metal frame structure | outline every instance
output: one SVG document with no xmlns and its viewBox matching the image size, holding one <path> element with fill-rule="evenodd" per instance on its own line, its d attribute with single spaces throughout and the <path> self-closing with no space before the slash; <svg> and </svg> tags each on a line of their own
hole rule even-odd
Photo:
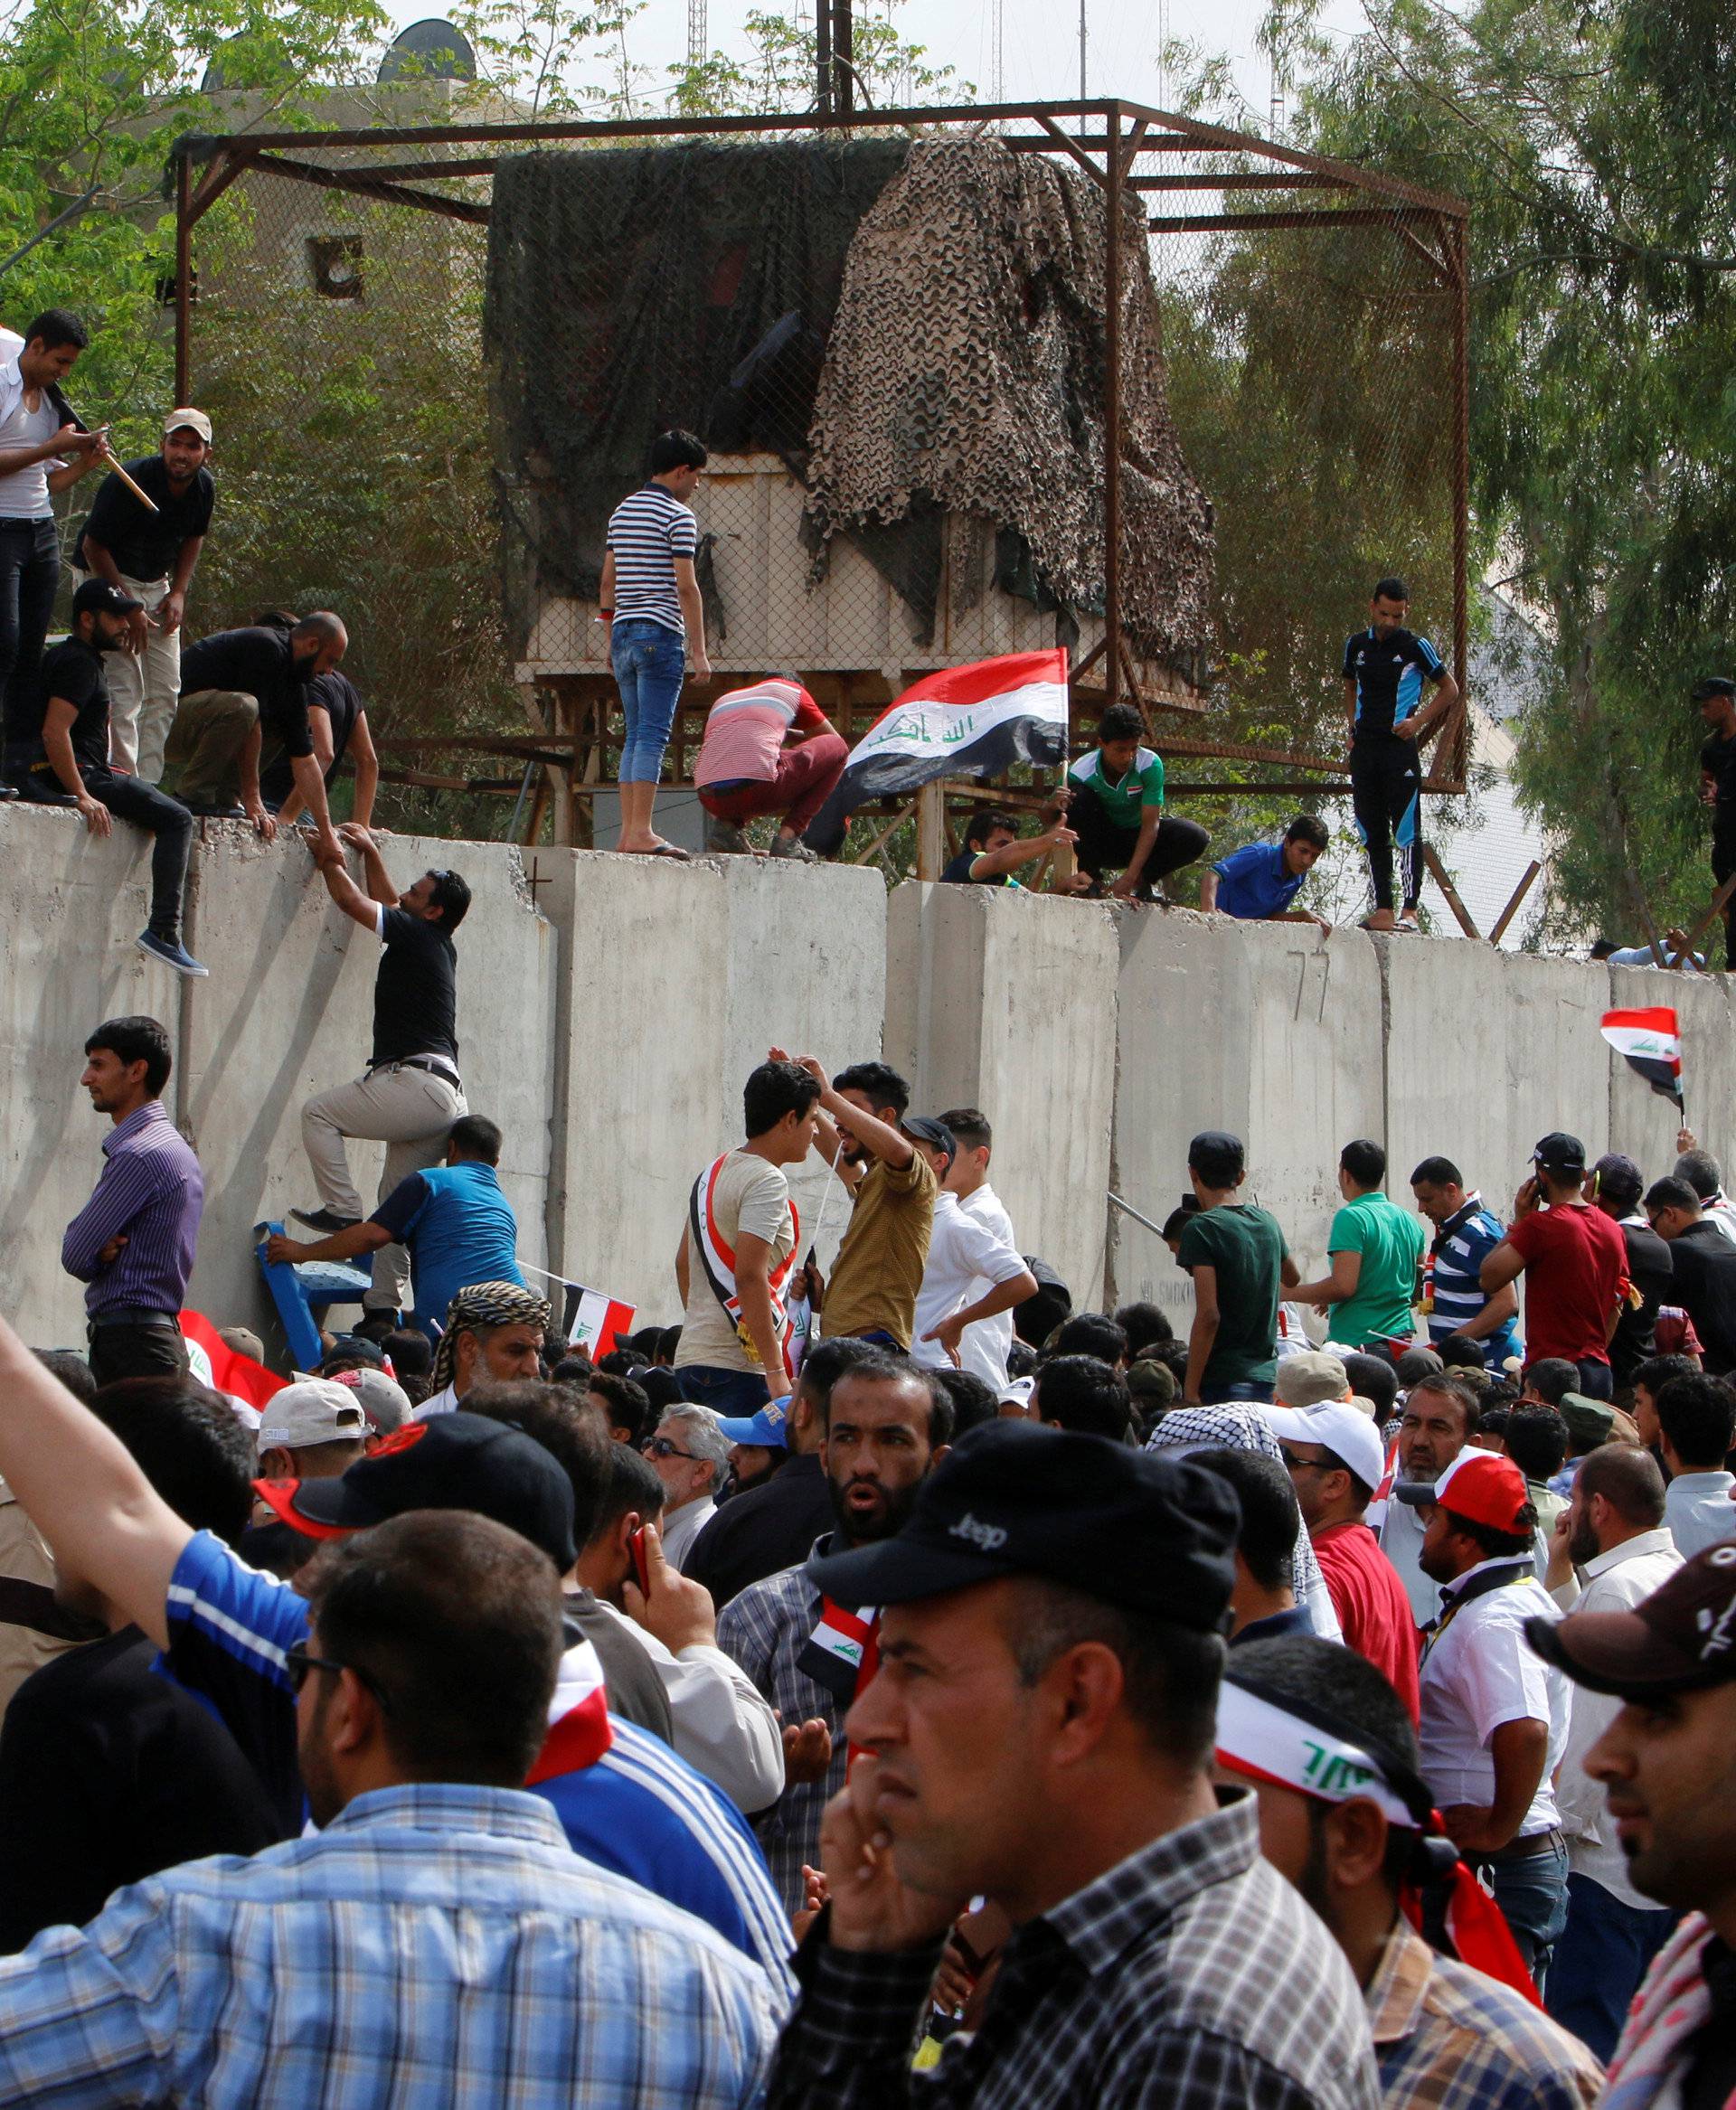
<svg viewBox="0 0 1736 2110">
<path fill-rule="evenodd" d="M 833 0 L 821 12 L 820 108 L 802 115 L 577 122 L 476 123 L 188 137 L 176 144 L 175 400 L 193 400 L 193 230 L 229 187 L 252 171 L 485 226 L 490 204 L 433 187 L 443 181 L 491 175 L 503 155 L 535 146 L 901 129 L 919 135 L 942 128 L 996 128 L 1012 150 L 1064 156 L 1106 190 L 1218 198 L 1220 210 L 1147 213 L 1148 233 L 1218 233 L 1351 225 L 1386 227 L 1426 265 L 1451 298 L 1452 670 L 1464 697 L 1467 655 L 1468 363 L 1467 207 L 1463 201 L 1379 172 L 1117 99 L 877 111 L 858 107 L 849 38 L 849 0 Z M 1109 212 L 1106 250 L 1105 617 L 1102 642 L 1071 669 L 1076 682 L 1096 671 L 1108 702 L 1127 695 L 1148 711 L 1122 628 L 1120 539 L 1122 504 L 1120 296 L 1124 266 L 1122 214 Z M 1326 794 L 1347 791 L 1347 762 L 1287 749 L 1165 737 L 1166 753 L 1267 763 L 1309 773 L 1277 785 L 1178 784 L 1194 796 L 1275 789 Z M 1468 723 L 1462 701 L 1439 736 L 1425 789 L 1448 795 L 1465 790 L 1469 755 Z M 1278 191 L 1321 200 L 1288 210 L 1234 210 L 1236 193 Z M 551 761 L 542 749 L 565 737 L 545 731 L 539 741 L 504 741 L 487 751 Z M 1174 155 L 1175 165 L 1135 174 L 1137 155 Z M 1226 170 L 1208 164 L 1223 155 L 1241 165 Z M 434 159 L 429 150 L 474 149 Z M 332 164 L 318 155 L 368 155 Z"/>
</svg>

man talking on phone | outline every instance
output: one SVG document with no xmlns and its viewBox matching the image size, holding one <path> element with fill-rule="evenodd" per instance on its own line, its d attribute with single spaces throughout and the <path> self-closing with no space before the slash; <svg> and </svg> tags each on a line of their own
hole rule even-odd
<svg viewBox="0 0 1736 2110">
<path fill-rule="evenodd" d="M 1584 1146 L 1578 1136 L 1553 1131 L 1540 1141 L 1533 1153 L 1533 1173 L 1518 1190 L 1505 1239 L 1485 1258 L 1479 1272 L 1480 1287 L 1489 1295 L 1524 1275 L 1527 1364 L 1558 1357 L 1576 1365 L 1582 1396 L 1607 1401 L 1614 1392 L 1609 1345 L 1622 1307 L 1627 1281 L 1626 1247 L 1616 1221 L 1583 1199 L 1586 1167 Z"/>
</svg>

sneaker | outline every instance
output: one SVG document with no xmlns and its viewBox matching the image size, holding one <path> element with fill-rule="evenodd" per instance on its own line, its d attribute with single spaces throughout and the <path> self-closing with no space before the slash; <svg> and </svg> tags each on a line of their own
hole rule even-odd
<svg viewBox="0 0 1736 2110">
<path fill-rule="evenodd" d="M 750 846 L 745 830 L 740 824 L 713 816 L 708 816 L 704 840 L 705 851 L 711 854 L 743 854 L 749 852 Z"/>
<path fill-rule="evenodd" d="M 165 938 L 147 929 L 136 941 L 138 949 L 183 975 L 191 978 L 207 978 L 210 971 L 191 955 L 178 939 Z"/>
<path fill-rule="evenodd" d="M 312 1210 L 293 1209 L 288 1212 L 297 1222 L 326 1236 L 333 1236 L 350 1228 L 362 1220 L 342 1216 L 321 1206 Z"/>
<path fill-rule="evenodd" d="M 247 817 L 245 809 L 240 804 L 232 803 L 188 800 L 180 801 L 194 817 L 241 820 Z"/>
<path fill-rule="evenodd" d="M 770 850 L 770 857 L 809 863 L 826 862 L 799 838 L 786 837 L 780 832 L 773 835 Z"/>
</svg>

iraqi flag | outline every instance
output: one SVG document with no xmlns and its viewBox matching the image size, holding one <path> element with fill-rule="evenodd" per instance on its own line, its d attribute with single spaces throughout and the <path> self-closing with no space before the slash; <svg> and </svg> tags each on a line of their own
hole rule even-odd
<svg viewBox="0 0 1736 2110">
<path fill-rule="evenodd" d="M 204 1315 L 187 1309 L 179 1313 L 179 1324 L 186 1345 L 193 1375 L 202 1382 L 237 1399 L 258 1413 L 262 1411 L 271 1397 L 288 1382 L 259 1363 L 229 1346 Z"/>
<path fill-rule="evenodd" d="M 836 851 L 851 812 L 871 799 L 904 793 L 946 776 L 997 777 L 1019 761 L 1052 767 L 1065 760 L 1068 731 L 1068 674 L 1066 652 L 1055 650 L 1007 655 L 941 671 L 919 682 L 886 708 L 852 753 L 839 782 L 807 834 L 811 846 L 827 855 Z"/>
<path fill-rule="evenodd" d="M 1601 1020 L 1601 1035 L 1650 1086 L 1652 1090 L 1683 1108 L 1682 1060 L 1677 1013 L 1672 1007 L 1636 1009 L 1606 1012 Z"/>
<path fill-rule="evenodd" d="M 636 1314 L 636 1306 L 610 1298 L 606 1292 L 570 1284 L 563 1324 L 572 1349 L 588 1356 L 594 1363 L 618 1345 L 618 1337 L 630 1332 Z"/>
<path fill-rule="evenodd" d="M 543 1747 L 525 1780 L 527 1787 L 594 1766 L 612 1747 L 613 1735 L 609 1718 L 603 1667 L 592 1643 L 582 1639 L 563 1654 L 548 1712 L 549 1728 Z"/>
</svg>

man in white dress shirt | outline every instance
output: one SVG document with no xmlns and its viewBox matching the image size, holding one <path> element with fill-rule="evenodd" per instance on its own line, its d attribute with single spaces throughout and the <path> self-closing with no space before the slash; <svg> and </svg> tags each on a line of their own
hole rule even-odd
<svg viewBox="0 0 1736 2110">
<path fill-rule="evenodd" d="M 950 1135 L 953 1153 L 942 1174 L 929 1257 L 918 1305 L 914 1360 L 929 1367 L 946 1367 L 955 1349 L 958 1365 L 1002 1392 L 1007 1383 L 1007 1360 L 1014 1337 L 1014 1309 L 1037 1293 L 1038 1284 L 1018 1252 L 1011 1220 L 988 1180 L 993 1135 L 988 1121 L 977 1108 L 956 1108 L 940 1117 L 939 1124 Z M 955 1339 L 950 1325 L 944 1339 L 922 1338 L 942 1320 L 960 1321 Z"/>
</svg>

